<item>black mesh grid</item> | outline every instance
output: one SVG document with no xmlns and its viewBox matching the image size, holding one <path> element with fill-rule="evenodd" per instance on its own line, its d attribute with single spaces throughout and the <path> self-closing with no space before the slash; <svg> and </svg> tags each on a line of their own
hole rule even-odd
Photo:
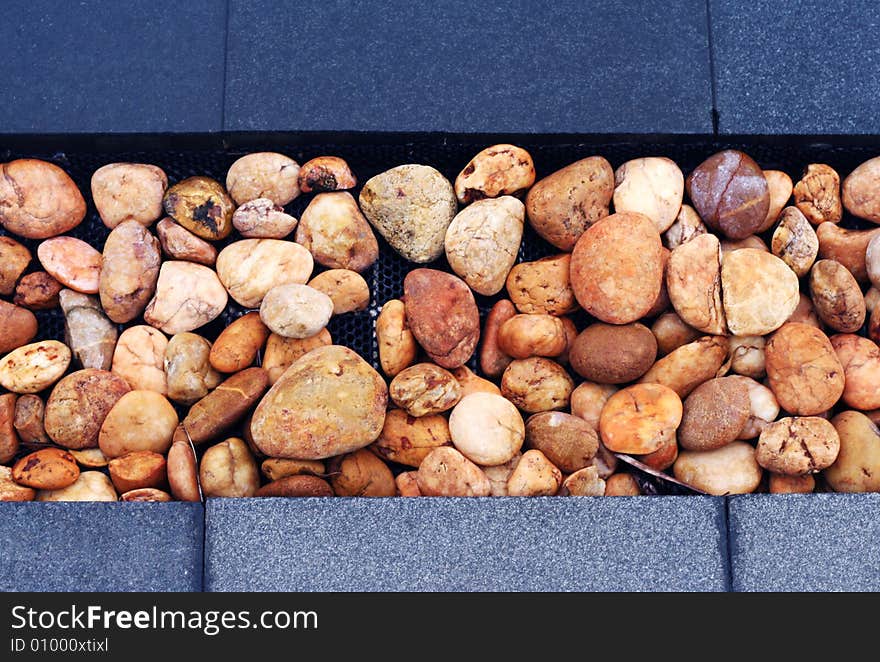
<svg viewBox="0 0 880 662">
<path fill-rule="evenodd" d="M 697 139 L 673 142 L 631 142 L 534 144 L 524 141 L 535 162 L 538 179 L 578 159 L 601 154 L 616 168 L 625 161 L 645 155 L 667 156 L 676 162 L 686 175 L 704 159 L 720 149 L 735 148 L 748 152 L 763 168 L 784 170 L 796 181 L 807 164 L 817 162 L 828 163 L 844 177 L 862 162 L 880 153 L 880 145 L 864 145 L 757 142 L 712 142 Z M 90 177 L 96 169 L 110 162 L 138 162 L 154 164 L 165 170 L 171 184 L 193 175 L 205 175 L 223 182 L 229 167 L 238 157 L 258 149 L 197 149 L 185 150 L 93 152 L 78 149 L 57 153 L 0 150 L 0 161 L 29 156 L 55 162 L 70 174 L 86 198 L 88 208 L 86 220 L 69 234 L 89 242 L 100 250 L 109 231 L 100 221 L 90 196 Z M 298 144 L 290 147 L 274 144 L 264 149 L 285 153 L 301 163 L 319 155 L 337 155 L 347 160 L 358 179 L 359 185 L 352 193 L 356 198 L 363 182 L 389 168 L 406 163 L 419 163 L 434 166 L 451 181 L 477 152 L 490 143 L 426 137 L 425 141 L 391 142 L 384 144 Z M 401 258 L 379 237 L 380 259 L 364 276 L 371 288 L 371 303 L 368 310 L 334 317 L 328 326 L 334 342 L 352 348 L 378 369 L 378 353 L 374 331 L 375 319 L 382 305 L 391 298 L 401 298 L 403 277 L 415 266 Z M 527 224 L 517 261 L 532 260 L 559 252 L 543 240 Z M 63 339 L 63 317 L 60 309 L 36 312 L 40 325 L 38 339 Z M 246 311 L 230 299 L 230 305 L 216 321 L 198 331 L 212 341 L 226 325 Z M 287 206 L 287 211 L 298 218 L 313 196 L 302 195 Z M 649 493 L 677 491 L 675 487 L 648 480 L 642 485 Z M 498 297 L 476 296 L 482 317 Z M 845 215 L 842 225 L 851 228 L 871 226 Z M 574 318 L 579 331 L 588 322 L 585 314 Z M 444 258 L 429 266 L 449 271 Z M 38 241 L 22 240 L 35 253 Z M 218 245 L 218 249 L 240 237 L 234 235 Z M 35 257 L 29 270 L 40 269 Z M 476 358 L 469 365 L 476 370 Z"/>
</svg>

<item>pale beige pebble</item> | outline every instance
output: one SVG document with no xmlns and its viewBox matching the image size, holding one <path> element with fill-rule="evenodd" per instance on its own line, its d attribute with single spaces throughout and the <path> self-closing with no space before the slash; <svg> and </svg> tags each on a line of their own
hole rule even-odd
<svg viewBox="0 0 880 662">
<path fill-rule="evenodd" d="M 844 333 L 852 333 L 858 331 L 864 324 L 867 313 L 861 289 L 852 274 L 839 262 L 823 259 L 815 263 L 810 273 L 809 287 L 816 314 L 828 326 L 837 331 Z"/>
<path fill-rule="evenodd" d="M 601 439 L 606 448 L 614 452 L 642 454 L 652 453 L 662 447 L 668 438 L 675 435 L 678 427 L 682 420 L 683 409 L 682 402 L 676 393 L 669 388 L 659 384 L 636 384 L 617 392 L 608 399 L 600 415 L 599 428 Z"/>
<path fill-rule="evenodd" d="M 110 369 L 117 341 L 117 327 L 105 316 L 97 297 L 82 294 L 65 288 L 59 292 L 59 303 L 65 317 L 65 342 L 69 346 L 74 357 L 83 368 Z"/>
<path fill-rule="evenodd" d="M 312 255 L 317 263 L 330 268 L 343 268 L 363 272 L 375 263 L 379 255 L 378 243 L 372 229 L 351 194 L 347 192 L 335 192 L 317 194 L 302 214 L 301 220 L 296 233 L 296 241 L 307 249 Z"/>
<path fill-rule="evenodd" d="M 73 484 L 59 490 L 42 490 L 36 493 L 36 501 L 45 502 L 113 502 L 118 501 L 118 496 L 112 482 L 105 474 L 98 471 L 83 471 Z"/>
<path fill-rule="evenodd" d="M 731 375 L 730 379 L 738 380 L 746 386 L 749 399 L 749 417 L 739 434 L 737 438 L 742 440 L 756 438 L 768 425 L 775 421 L 780 412 L 780 407 L 772 390 L 754 379 L 740 375 Z"/>
<path fill-rule="evenodd" d="M 0 235 L 0 295 L 10 296 L 16 289 L 16 284 L 32 259 L 30 250 L 10 237 Z"/>
<path fill-rule="evenodd" d="M 793 184 L 789 175 L 784 172 L 776 170 L 764 170 L 764 175 L 768 186 L 770 203 L 766 219 L 762 225 L 757 228 L 756 233 L 760 234 L 768 230 L 776 223 L 782 210 L 787 204 L 791 197 L 793 189 Z"/>
<path fill-rule="evenodd" d="M 395 482 L 398 496 L 403 497 L 418 497 L 422 495 L 418 485 L 417 471 L 409 471 L 398 474 L 395 478 Z"/>
<path fill-rule="evenodd" d="M 500 465 L 480 467 L 489 480 L 490 484 L 490 496 L 501 497 L 509 496 L 507 488 L 509 478 L 518 464 L 523 454 L 518 451 L 512 459 L 505 463 Z"/>
<path fill-rule="evenodd" d="M 260 486 L 259 469 L 246 443 L 241 438 L 230 438 L 208 448 L 202 458 L 199 468 L 199 480 L 205 497 L 253 497 Z"/>
<path fill-rule="evenodd" d="M 570 276 L 571 254 L 565 253 L 546 257 L 532 262 L 521 262 L 512 268 L 506 280 L 506 286 L 510 299 L 518 311 L 525 314 L 539 314 L 564 315 L 576 311 L 579 307 L 571 287 Z"/>
<path fill-rule="evenodd" d="M 306 460 L 298 460 L 279 458 L 268 458 L 261 463 L 261 472 L 269 481 L 273 481 L 290 476 L 299 475 L 310 475 L 321 476 L 325 474 L 326 470 L 325 463 L 320 461 Z"/>
<path fill-rule="evenodd" d="M 736 240 L 726 239 L 721 240 L 721 246 L 722 256 L 731 252 L 749 248 L 766 252 L 770 250 L 765 242 L 761 238 L 756 235 L 751 235 L 741 239 Z"/>
<path fill-rule="evenodd" d="M 117 457 L 129 452 L 146 450 L 162 454 L 168 451 L 171 445 L 174 431 L 178 424 L 178 417 L 174 408 L 164 396 L 153 391 L 136 390 L 124 394 L 114 405 L 105 418 L 99 433 L 98 444 L 105 456 L 112 458 Z"/>
<path fill-rule="evenodd" d="M 641 490 L 638 483 L 631 473 L 615 473 L 606 479 L 604 496 L 611 497 L 618 497 L 641 496 Z"/>
<path fill-rule="evenodd" d="M 873 313 L 880 303 L 880 288 L 872 287 L 864 294 L 865 303 L 867 312 Z"/>
<path fill-rule="evenodd" d="M 54 340 L 46 340 L 22 346 L 5 355 L 0 361 L 0 386 L 12 392 L 20 394 L 37 393 L 53 385 L 64 375 L 71 360 L 71 353 L 68 347 L 62 343 Z"/>
<path fill-rule="evenodd" d="M 755 491 L 760 484 L 763 472 L 755 457 L 755 449 L 748 443 L 741 441 L 735 441 L 725 446 L 711 451 L 682 451 L 673 467 L 674 476 L 682 482 L 715 496 L 723 496 L 729 494 L 747 494 Z"/>
<path fill-rule="evenodd" d="M 477 293 L 489 296 L 496 294 L 504 288 L 507 277 L 516 260 L 522 236 L 525 216 L 525 208 L 522 202 L 510 196 L 475 201 L 454 217 L 445 234 L 445 253 L 451 269 L 463 279 Z"/>
<path fill-rule="evenodd" d="M 822 323 L 816 314 L 812 300 L 805 294 L 802 291 L 799 296 L 799 301 L 797 306 L 787 322 L 791 322 L 807 324 L 821 330 L 823 328 Z"/>
<path fill-rule="evenodd" d="M 816 232 L 819 243 L 818 258 L 823 259 L 831 259 L 840 263 L 849 270 L 857 281 L 861 284 L 865 284 L 869 282 L 867 267 L 867 248 L 872 239 L 880 235 L 880 227 L 868 230 L 856 230 L 843 228 L 833 223 L 823 223 L 816 228 Z"/>
<path fill-rule="evenodd" d="M 458 382 L 450 372 L 436 365 L 429 363 L 419 363 L 402 370 L 389 384 L 389 396 L 394 403 L 410 415 L 417 417 L 441 413 L 453 408 L 461 398 L 461 388 Z"/>
<path fill-rule="evenodd" d="M 599 477 L 605 480 L 615 472 L 620 462 L 616 455 L 612 451 L 608 450 L 600 440 L 598 450 L 594 461 L 598 471 Z"/>
<path fill-rule="evenodd" d="M 594 430 L 598 431 L 601 412 L 610 397 L 619 390 L 616 386 L 607 384 L 599 384 L 586 381 L 578 385 L 573 391 L 570 398 L 571 413 L 587 422 Z"/>
<path fill-rule="evenodd" d="M 217 249 L 209 243 L 175 222 L 171 217 L 166 217 L 157 224 L 156 228 L 159 240 L 164 253 L 173 259 L 193 262 L 207 266 L 213 266 L 217 258 Z"/>
<path fill-rule="evenodd" d="M 614 172 L 609 162 L 601 156 L 592 156 L 577 161 L 548 175 L 533 185 L 526 198 L 527 215 L 530 223 L 539 235 L 560 250 L 571 251 L 581 235 L 591 226 L 604 217 L 608 216 L 614 188 Z"/>
<path fill-rule="evenodd" d="M 16 398 L 14 405 L 13 427 L 23 445 L 51 444 L 51 440 L 47 434 L 44 421 L 45 415 L 45 405 L 43 400 L 39 395 L 29 394 Z"/>
<path fill-rule="evenodd" d="M 439 171 L 427 165 L 407 164 L 393 168 L 375 176 L 366 182 L 359 196 L 359 203 L 364 215 L 393 248 L 407 260 L 421 264 L 431 262 L 443 254 L 446 231 L 457 211 L 457 202 L 452 185 Z"/>
<path fill-rule="evenodd" d="M 284 337 L 305 339 L 315 335 L 327 325 L 333 313 L 333 301 L 325 294 L 306 285 L 287 283 L 271 288 L 263 299 L 260 309 L 260 316 L 264 324 L 273 332 Z"/>
<path fill-rule="evenodd" d="M 783 210 L 778 225 L 774 231 L 771 242 L 771 252 L 781 259 L 800 277 L 808 273 L 816 259 L 819 249 L 819 242 L 815 231 L 801 211 L 796 207 L 788 207 Z"/>
<path fill-rule="evenodd" d="M 564 479 L 559 494 L 561 496 L 586 496 L 599 497 L 605 495 L 606 483 L 599 475 L 597 467 L 591 466 L 579 470 L 571 474 Z"/>
<path fill-rule="evenodd" d="M 246 308 L 258 308 L 266 294 L 274 287 L 290 283 L 304 285 L 311 276 L 314 264 L 311 254 L 299 244 L 289 241 L 270 239 L 246 239 L 230 244 L 220 252 L 216 264 L 217 275 L 233 299 Z"/>
<path fill-rule="evenodd" d="M 725 372 L 724 363 L 728 356 L 729 349 L 727 338 L 720 336 L 705 336 L 695 341 L 681 346 L 660 359 L 639 379 L 639 383 L 655 383 L 668 386 L 682 398 L 686 397 L 696 386 Z"/>
<path fill-rule="evenodd" d="M 165 395 L 167 391 L 166 377 L 164 362 L 168 341 L 167 337 L 160 331 L 150 326 L 138 325 L 127 329 L 120 335 L 113 358 L 111 372 L 123 377 L 133 390 L 150 390 Z"/>
<path fill-rule="evenodd" d="M 766 342 L 764 336 L 729 336 L 730 371 L 736 374 L 757 379 L 763 377 L 766 371 L 764 350 Z"/>
<path fill-rule="evenodd" d="M 530 413 L 568 408 L 571 393 L 574 388 L 574 382 L 563 367 L 554 361 L 541 357 L 532 357 L 525 359 L 512 361 L 502 374 L 501 387 L 502 395 L 522 410 Z"/>
<path fill-rule="evenodd" d="M 873 288 L 880 288 L 880 234 L 876 234 L 868 244 L 866 251 L 866 271 Z"/>
<path fill-rule="evenodd" d="M 793 191 L 796 205 L 811 224 L 818 225 L 823 222 L 839 223 L 842 217 L 842 207 L 839 174 L 831 167 L 822 163 L 807 165 L 800 181 L 795 184 Z"/>
<path fill-rule="evenodd" d="M 502 396 L 488 393 L 474 393 L 462 399 L 451 412 L 449 426 L 453 445 L 466 457 L 477 464 L 487 466 L 499 465 L 508 462 L 521 450 L 525 437 L 525 427 L 522 417 L 516 407 Z"/>
<path fill-rule="evenodd" d="M 164 171 L 158 166 L 138 163 L 112 163 L 101 167 L 93 173 L 91 180 L 92 197 L 102 222 L 109 228 L 113 229 L 126 220 L 132 220 L 144 226 L 149 226 L 159 218 L 163 211 L 163 198 L 168 186 L 168 180 Z"/>
<path fill-rule="evenodd" d="M 729 330 L 732 334 L 742 336 L 767 334 L 782 326 L 794 311 L 799 302 L 799 283 L 797 275 L 781 260 L 772 254 L 755 249 L 746 248 L 728 253 L 723 257 L 721 273 L 723 302 Z"/>
<path fill-rule="evenodd" d="M 823 474 L 829 486 L 836 492 L 856 493 L 869 492 L 880 492 L 880 430 L 874 422 L 861 412 L 851 411 L 844 411 L 835 416 L 831 421 L 839 436 L 840 442 L 840 449 L 834 464 L 825 470 Z"/>
<path fill-rule="evenodd" d="M 356 187 L 357 181 L 347 162 L 339 156 L 320 156 L 312 159 L 303 164 L 298 175 L 298 186 L 303 193 L 313 192 L 332 191 L 350 189 Z"/>
<path fill-rule="evenodd" d="M 558 491 L 562 483 L 562 473 L 541 451 L 532 449 L 525 452 L 508 480 L 507 491 L 509 496 L 525 497 L 530 496 L 554 496 Z"/>
<path fill-rule="evenodd" d="M 141 315 L 154 293 L 161 263 L 160 243 L 142 224 L 130 219 L 119 224 L 111 231 L 104 244 L 99 284 L 100 300 L 105 313 L 110 320 L 117 323 L 126 323 Z"/>
<path fill-rule="evenodd" d="M 364 448 L 377 439 L 383 428 L 388 401 L 386 381 L 371 366 L 353 351 L 341 346 L 334 345 L 315 349 L 304 355 L 291 366 L 263 397 L 253 415 L 250 427 L 255 446 L 267 456 L 299 459 L 322 459 Z"/>
<path fill-rule="evenodd" d="M 284 212 L 283 208 L 267 198 L 258 198 L 242 204 L 233 214 L 232 222 L 235 229 L 245 238 L 268 238 L 281 239 L 286 237 L 295 230 L 298 220 L 294 217 Z"/>
<path fill-rule="evenodd" d="M 45 271 L 64 286 L 79 292 L 89 294 L 96 294 L 99 290 L 102 261 L 101 253 L 87 243 L 74 237 L 62 236 L 46 240 L 40 243 L 37 248 L 37 255 Z"/>
<path fill-rule="evenodd" d="M 0 465 L 0 503 L 7 502 L 25 502 L 34 501 L 37 493 L 34 489 L 20 485 L 13 480 L 11 467 Z"/>
<path fill-rule="evenodd" d="M 460 385 L 462 398 L 472 393 L 481 392 L 490 393 L 501 395 L 500 387 L 488 380 L 478 376 L 466 366 L 461 366 L 458 368 L 452 369 L 451 372 Z"/>
<path fill-rule="evenodd" d="M 686 344 L 695 341 L 701 336 L 700 332 L 686 324 L 675 312 L 669 312 L 661 315 L 656 319 L 651 328 L 657 342 L 658 350 L 658 356 L 663 356 Z"/>
<path fill-rule="evenodd" d="M 696 237 L 707 233 L 708 229 L 702 221 L 696 211 L 689 205 L 683 203 L 674 221 L 663 234 L 663 241 L 665 246 L 670 250 L 674 249 Z"/>
<path fill-rule="evenodd" d="M 837 457 L 840 449 L 840 438 L 834 426 L 828 420 L 818 417 L 787 417 L 774 422 L 761 432 L 756 451 L 756 459 L 762 467 L 774 473 L 797 476 L 820 471 L 830 466 Z"/>
<path fill-rule="evenodd" d="M 301 339 L 295 338 L 286 338 L 274 333 L 270 333 L 262 360 L 262 367 L 267 371 L 269 378 L 269 384 L 273 385 L 290 366 L 299 358 L 313 349 L 333 344 L 331 335 L 327 329 L 323 329 L 313 336 Z"/>
<path fill-rule="evenodd" d="M 76 185 L 67 173 L 55 164 L 35 159 L 17 159 L 0 165 L 0 225 L 13 234 L 30 239 L 44 239 L 68 232 L 81 223 L 86 214 L 86 203 Z"/>
<path fill-rule="evenodd" d="M 842 399 L 851 408 L 862 410 L 869 410 L 880 408 L 880 347 L 869 339 L 853 334 L 836 334 L 829 339 L 843 368 L 845 382 Z"/>
<path fill-rule="evenodd" d="M 147 307 L 144 313 L 144 321 L 170 335 L 194 330 L 211 322 L 221 314 L 226 306 L 228 299 L 227 291 L 214 271 L 202 265 L 179 261 L 170 261 L 162 264 L 156 289 L 156 294 Z"/>
<path fill-rule="evenodd" d="M 665 157 L 642 157 L 625 162 L 615 171 L 615 187 L 613 198 L 615 212 L 628 211 L 641 213 L 651 218 L 660 233 L 665 232 L 675 221 L 680 211 L 684 192 L 684 177 L 679 167 L 671 160 Z"/>
<path fill-rule="evenodd" d="M 240 205 L 258 198 L 269 198 L 276 204 L 283 206 L 299 196 L 298 177 L 301 168 L 296 161 L 284 155 L 271 152 L 260 152 L 245 155 L 234 162 L 227 172 L 226 187 L 236 204 Z"/>
<path fill-rule="evenodd" d="M 167 397 L 174 402 L 191 405 L 201 399 L 222 382 L 223 376 L 211 366 L 210 357 L 212 346 L 208 340 L 194 333 L 184 332 L 173 336 L 166 344 L 162 360 L 163 371 L 162 376 L 167 388 Z M 158 370 L 155 365 L 144 366 L 152 371 Z M 158 372 L 152 372 L 158 381 L 159 376 Z"/>
<path fill-rule="evenodd" d="M 683 322 L 704 333 L 719 335 L 726 332 L 726 321 L 721 299 L 721 262 L 720 243 L 713 234 L 705 234 L 697 237 L 673 250 L 670 257 L 666 274 L 666 282 L 669 298 L 675 311 Z"/>
<path fill-rule="evenodd" d="M 319 274 L 308 282 L 308 286 L 326 294 L 333 303 L 333 315 L 337 315 L 365 310 L 370 303 L 370 291 L 369 286 L 362 276 L 355 271 L 347 269 L 330 269 Z"/>
<path fill-rule="evenodd" d="M 845 384 L 844 369 L 829 338 L 818 328 L 804 323 L 787 323 L 769 338 L 765 347 L 765 363 L 769 385 L 782 408 L 792 414 L 807 416 L 817 415 L 830 409 L 841 397 Z"/>
<path fill-rule="evenodd" d="M 853 215 L 880 224 L 880 157 L 874 157 L 862 163 L 845 178 L 842 188 L 842 202 L 846 209 Z"/>
<path fill-rule="evenodd" d="M 491 486 L 488 478 L 482 470 L 454 448 L 444 446 L 435 449 L 424 459 L 417 472 L 417 481 L 421 493 L 426 496 L 445 496 L 466 497 L 489 496 L 491 492 Z"/>
<path fill-rule="evenodd" d="M 497 144 L 484 149 L 474 156 L 458 175 L 454 184 L 455 193 L 460 203 L 466 205 L 487 198 L 494 198 L 505 195 L 518 195 L 531 187 L 535 180 L 535 167 L 531 155 L 523 148 L 509 144 Z"/>
</svg>

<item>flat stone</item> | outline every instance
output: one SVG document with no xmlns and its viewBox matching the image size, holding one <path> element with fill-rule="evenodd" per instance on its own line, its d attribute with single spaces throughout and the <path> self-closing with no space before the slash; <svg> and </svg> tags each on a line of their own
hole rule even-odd
<svg viewBox="0 0 880 662">
<path fill-rule="evenodd" d="M 210 499 L 206 510 L 205 591 L 627 591 L 650 590 L 724 591 L 728 585 L 725 508 L 723 499 L 694 497 L 433 499 L 424 497 L 388 499 Z"/>
<path fill-rule="evenodd" d="M 0 503 L 0 540 L 4 541 L 0 561 L 0 591 L 200 591 L 202 586 L 203 509 L 201 504 L 179 503 L 28 503 Z"/>
<path fill-rule="evenodd" d="M 0 60 L 5 71 L 16 73 L 5 77 L 0 116 L 2 133 L 99 133 L 172 132 L 200 133 L 221 130 L 226 27 L 226 3 L 212 0 L 181 2 L 174 0 L 96 0 L 84 5 L 53 0 L 3 3 L 3 18 L 0 22 Z"/>
<path fill-rule="evenodd" d="M 880 584 L 880 494 L 812 494 L 808 495 L 750 495 L 729 498 L 732 587 L 734 591 L 879 591 Z"/>
<path fill-rule="evenodd" d="M 880 116 L 876 111 L 876 99 L 880 93 L 880 78 L 875 73 L 880 65 L 880 37 L 876 28 L 880 20 L 880 4 L 872 0 L 832 3 L 822 0 L 802 0 L 794 11 L 780 11 L 779 5 L 771 0 L 709 0 L 719 134 L 877 134 L 880 130 Z"/>
<path fill-rule="evenodd" d="M 291 11 L 289 6 L 266 0 L 230 0 L 225 131 L 441 131 L 467 133 L 712 133 L 706 4 L 701 0 L 672 0 L 663 3 L 641 0 L 630 2 L 561 0 L 538 9 L 530 3 L 468 3 L 445 0 L 429 3 L 390 0 L 378 6 L 332 0 L 310 5 L 306 11 Z M 293 102 L 278 103 L 287 90 Z"/>
</svg>

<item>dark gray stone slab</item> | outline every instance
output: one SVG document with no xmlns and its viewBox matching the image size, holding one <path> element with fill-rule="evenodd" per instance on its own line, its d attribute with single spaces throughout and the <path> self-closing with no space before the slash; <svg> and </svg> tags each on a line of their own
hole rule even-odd
<svg viewBox="0 0 880 662">
<path fill-rule="evenodd" d="M 719 132 L 723 134 L 880 134 L 880 117 L 876 103 L 880 90 L 880 5 L 876 0 L 853 0 L 841 3 L 824 0 L 801 0 L 791 5 L 772 0 L 709 0 L 710 8 Z"/>
<path fill-rule="evenodd" d="M 49 133 L 211 132 L 221 130 L 226 26 L 226 2 L 214 0 L 88 0 L 81 2 L 60 2 L 56 0 L 3 0 L 0 24 L 0 60 L 4 74 L 0 108 L 0 134 Z"/>
<path fill-rule="evenodd" d="M 635 498 L 347 499 L 210 499 L 206 508 L 205 591 L 602 591 L 677 590 L 714 591 L 727 589 L 725 508 L 723 499 L 694 497 L 639 497 Z"/>
<path fill-rule="evenodd" d="M 263 0 L 230 0 L 225 129 L 231 131 L 360 131 L 484 133 L 712 133 L 707 11 L 704 0 L 636 0 L 631 2 L 562 0 L 543 4 L 438 0 L 429 3 L 394 0 L 378 3 L 355 3 L 337 0 L 301 5 Z"/>
<path fill-rule="evenodd" d="M 201 504 L 172 503 L 0 503 L 0 591 L 201 591 L 204 510 Z"/>
<path fill-rule="evenodd" d="M 752 495 L 729 498 L 729 513 L 732 579 L 732 589 L 740 591 L 880 591 L 880 494 L 813 494 L 809 495 Z"/>
</svg>

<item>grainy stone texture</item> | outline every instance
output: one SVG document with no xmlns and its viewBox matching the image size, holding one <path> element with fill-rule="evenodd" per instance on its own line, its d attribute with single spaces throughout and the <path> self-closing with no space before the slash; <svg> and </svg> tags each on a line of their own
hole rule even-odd
<svg viewBox="0 0 880 662">
<path fill-rule="evenodd" d="M 866 67 L 876 70 L 880 57 L 880 43 L 876 28 L 880 18 L 880 4 L 873 0 L 855 0 L 842 4 L 816 0 L 799 1 L 796 11 L 781 12 L 775 0 L 710 0 L 716 95 L 720 134 L 876 134 L 880 129 L 880 118 L 872 101 L 880 92 L 880 77 L 865 75 Z M 803 35 L 820 35 L 824 48 L 816 48 L 816 41 Z"/>
<path fill-rule="evenodd" d="M 728 587 L 725 509 L 722 499 L 683 497 L 620 499 L 548 498 L 522 499 L 367 499 L 209 500 L 206 509 L 205 591 L 273 590 L 304 591 L 493 591 L 724 590 Z"/>
<path fill-rule="evenodd" d="M 880 539 L 880 494 L 814 494 L 810 495 L 751 495 L 729 498 L 729 514 L 732 578 L 732 590 L 739 591 L 880 591 L 880 557 L 877 553 Z"/>
<path fill-rule="evenodd" d="M 226 6 L 224 2 L 200 0 L 184 3 L 174 0 L 92 0 L 84 6 L 50 0 L 30 0 L 26 2 L 4 2 L 0 34 L 0 57 L 5 71 L 18 73 L 4 84 L 3 103 L 0 107 L 0 124 L 4 133 L 47 133 L 204 132 L 221 130 Z"/>
<path fill-rule="evenodd" d="M 0 591 L 200 591 L 202 586 L 203 509 L 201 504 L 168 503 L 0 503 L 0 537 L 4 542 L 0 562 Z"/>
<path fill-rule="evenodd" d="M 433 131 L 554 133 L 579 132 L 708 133 L 712 132 L 706 6 L 702 0 L 677 0 L 663 3 L 641 0 L 626 3 L 604 0 L 585 3 L 566 0 L 536 10 L 532 3 L 469 3 L 454 0 L 420 3 L 397 0 L 383 3 L 381 12 L 371 5 L 332 0 L 311 5 L 307 11 L 293 12 L 286 6 L 265 0 L 234 0 L 230 2 L 225 131 L 296 130 Z M 279 89 L 297 89 L 296 104 L 278 104 Z M 260 48 L 254 48 L 254 35 L 259 35 Z"/>
</svg>

